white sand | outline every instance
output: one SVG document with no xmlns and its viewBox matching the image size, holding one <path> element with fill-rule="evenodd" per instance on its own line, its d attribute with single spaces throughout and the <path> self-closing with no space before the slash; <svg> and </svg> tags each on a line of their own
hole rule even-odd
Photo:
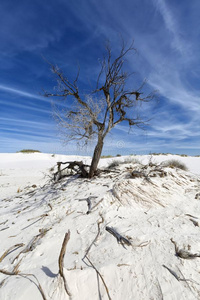
<svg viewBox="0 0 200 300">
<path fill-rule="evenodd" d="M 160 156 L 151 157 L 152 162 L 159 163 L 164 160 L 177 159 L 185 163 L 189 169 L 189 172 L 169 168 L 165 169 L 167 176 L 163 177 L 151 177 L 150 181 L 143 178 L 131 178 L 130 173 L 132 169 L 139 170 L 139 164 L 125 164 L 118 167 L 118 173 L 103 174 L 98 178 L 90 180 L 72 177 L 67 178 L 54 185 L 48 183 L 49 170 L 58 161 L 81 160 L 88 163 L 91 158 L 83 157 L 68 157 L 57 155 L 53 157 L 49 154 L 0 154 L 0 236 L 1 240 L 0 257 L 13 245 L 23 243 L 24 246 L 12 249 L 0 263 L 0 268 L 12 272 L 14 267 L 19 263 L 19 275 L 8 276 L 0 273 L 0 300 L 31 300 L 42 299 L 42 295 L 37 288 L 38 283 L 35 278 L 20 275 L 25 274 L 32 274 L 36 276 L 42 287 L 47 299 L 63 300 L 70 299 L 64 289 L 62 281 L 58 274 L 58 259 L 65 233 L 70 230 L 71 235 L 67 248 L 64 263 L 64 272 L 73 300 L 88 300 L 109 299 L 101 278 L 97 278 L 96 272 L 87 260 L 82 260 L 88 248 L 98 233 L 98 221 L 104 221 L 100 225 L 100 235 L 89 251 L 88 257 L 103 277 L 112 300 L 151 300 L 200 299 L 200 258 L 184 259 L 176 256 L 174 245 L 170 239 L 175 240 L 179 249 L 184 248 L 192 253 L 200 253 L 200 228 L 190 220 L 196 221 L 200 226 L 200 199 L 195 199 L 196 194 L 200 193 L 200 157 Z M 113 227 L 125 237 L 130 238 L 132 245 L 123 247 L 104 227 Z M 100 166 L 106 166 L 113 160 L 126 161 L 127 157 L 101 159 Z M 14 258 L 24 249 L 31 244 L 36 236 L 38 237 L 31 250 L 20 254 L 18 258 L 13 262 Z M 150 156 L 133 156 L 144 164 L 149 162 Z M 90 214 L 86 214 L 88 209 L 85 197 L 91 199 L 93 209 Z M 40 232 L 47 232 L 42 237 Z M 151 169 L 146 169 L 147 174 Z"/>
</svg>

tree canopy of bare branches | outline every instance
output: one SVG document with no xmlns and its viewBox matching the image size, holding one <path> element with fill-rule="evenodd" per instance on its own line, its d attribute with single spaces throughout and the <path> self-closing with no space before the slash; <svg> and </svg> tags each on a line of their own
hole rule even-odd
<svg viewBox="0 0 200 300">
<path fill-rule="evenodd" d="M 88 95 L 83 97 L 78 86 L 79 71 L 74 81 L 70 81 L 57 66 L 50 64 L 52 72 L 56 76 L 58 84 L 56 92 L 53 93 L 45 92 L 43 96 L 50 97 L 59 97 L 68 100 L 72 98 L 70 109 L 54 110 L 55 117 L 59 125 L 66 133 L 66 140 L 87 141 L 95 137 L 97 141 L 94 151 L 89 173 L 88 175 L 90 178 L 94 176 L 101 156 L 105 138 L 110 131 L 118 124 L 122 122 L 127 122 L 130 127 L 135 126 L 140 127 L 146 121 L 137 114 L 137 106 L 144 102 L 148 102 L 153 99 L 155 93 L 153 92 L 145 96 L 143 91 L 144 89 L 144 82 L 136 89 L 130 87 L 130 83 L 131 74 L 124 70 L 124 65 L 126 57 L 129 53 L 137 51 L 132 44 L 126 47 L 123 41 L 119 54 L 113 58 L 110 43 L 106 47 L 106 54 L 101 62 L 100 71 L 96 82 L 96 88 Z"/>
</svg>

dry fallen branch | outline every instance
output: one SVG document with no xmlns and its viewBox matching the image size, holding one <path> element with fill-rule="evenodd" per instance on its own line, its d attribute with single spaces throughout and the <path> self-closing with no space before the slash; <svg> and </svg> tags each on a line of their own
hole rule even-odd
<svg viewBox="0 0 200 300">
<path fill-rule="evenodd" d="M 19 272 L 19 267 L 22 260 L 22 257 L 20 261 L 19 259 L 19 262 L 14 266 L 13 271 L 14 273 L 18 274 Z"/>
<path fill-rule="evenodd" d="M 124 237 L 115 230 L 114 228 L 106 226 L 106 230 L 116 238 L 118 243 L 119 243 L 125 248 L 124 244 L 128 245 L 129 247 L 131 244 L 131 243 L 128 239 Z"/>
<path fill-rule="evenodd" d="M 40 292 L 43 299 L 43 300 L 47 300 L 47 299 L 42 288 L 42 287 L 39 282 L 37 278 L 34 274 L 19 274 L 20 276 L 25 278 L 33 276 L 31 277 L 34 277 L 37 282 L 36 287 L 37 285 L 37 287 Z M 31 280 L 31 283 L 32 281 L 35 285 L 35 282 Z M 29 278 L 28 278 L 29 280 L 31 279 Z"/>
<path fill-rule="evenodd" d="M 196 217 L 190 214 L 185 214 L 185 215 L 193 218 L 198 219 L 198 217 Z"/>
<path fill-rule="evenodd" d="M 29 221 L 30 221 L 38 219 L 37 221 L 41 220 L 42 219 L 47 216 L 48 216 L 48 213 L 45 213 L 39 216 L 28 219 L 26 220 Z M 25 228 L 27 228 L 26 226 Z M 34 224 L 34 223 L 33 222 L 33 224 Z M 24 229 L 24 228 L 23 227 L 23 229 Z"/>
<path fill-rule="evenodd" d="M 53 208 L 51 204 L 49 202 L 48 205 L 50 209 L 51 212 Z"/>
<path fill-rule="evenodd" d="M 100 234 L 100 223 L 101 225 L 104 221 L 104 219 L 102 215 L 99 216 L 101 216 L 101 220 L 97 223 L 98 229 L 98 230 L 97 234 L 95 238 L 86 251 L 86 252 L 82 260 L 83 260 L 83 261 L 86 265 L 91 266 L 96 272 L 98 277 L 99 276 L 100 277 L 106 290 L 106 292 L 108 296 L 109 300 L 112 300 L 109 294 L 109 291 L 107 286 L 102 276 L 98 270 L 96 268 L 88 257 L 89 256 L 87 256 L 92 246 L 97 240 Z M 90 264 L 91 265 L 88 265 L 89 264 L 85 262 L 85 258 L 87 259 Z"/>
<path fill-rule="evenodd" d="M 10 228 L 8 226 L 4 228 L 0 230 L 1 231 L 3 231 Z"/>
<path fill-rule="evenodd" d="M 19 273 L 19 271 L 15 271 L 15 267 L 13 271 L 11 271 L 11 272 L 4 269 L 0 269 L 0 273 L 1 273 L 8 276 L 18 276 L 28 279 L 35 284 L 40 292 L 43 299 L 43 300 L 47 300 L 47 299 L 41 286 L 37 278 L 34 274 L 29 274 Z M 32 280 L 28 277 L 34 277 L 34 278 L 37 282 L 37 284 Z M 2 283 L 3 283 L 6 281 L 4 280 Z"/>
<path fill-rule="evenodd" d="M 80 201 L 86 201 L 88 206 L 88 210 L 86 214 L 89 214 L 91 211 L 91 202 L 90 197 L 82 199 L 78 200 Z"/>
<path fill-rule="evenodd" d="M 5 221 L 0 223 L 0 225 L 4 225 L 9 221 L 7 220 Z"/>
<path fill-rule="evenodd" d="M 161 265 L 168 270 L 176 279 L 178 281 L 180 281 L 180 277 L 172 270 L 166 266 L 165 265 Z"/>
<path fill-rule="evenodd" d="M 51 204 L 49 202 L 48 205 L 50 209 L 45 213 L 39 216 L 28 219 L 26 220 L 28 221 L 37 220 L 28 225 L 21 229 L 24 230 L 33 225 L 41 220 L 42 220 L 46 217 L 49 216 L 49 212 L 53 210 L 51 209 L 53 209 Z"/>
<path fill-rule="evenodd" d="M 193 259 L 197 257 L 200 257 L 200 254 L 196 253 L 192 254 L 194 253 L 190 253 L 190 252 L 183 249 L 179 249 L 175 241 L 171 238 L 171 242 L 173 243 L 175 247 L 175 251 L 176 255 L 177 256 L 184 259 Z"/>
<path fill-rule="evenodd" d="M 0 269 L 0 273 L 2 273 L 2 274 L 11 276 L 13 275 L 17 275 L 19 274 L 13 271 L 10 271 L 12 272 L 2 269 Z"/>
<path fill-rule="evenodd" d="M 192 218 L 189 219 L 194 225 L 195 226 L 199 227 L 199 222 L 197 222 L 197 221 L 192 219 Z"/>
<path fill-rule="evenodd" d="M 72 171 L 74 171 L 78 174 L 79 174 L 84 177 L 88 177 L 88 172 L 89 171 L 85 170 L 91 166 L 85 164 L 84 165 L 82 161 L 72 161 L 68 162 L 57 162 L 58 171 L 57 172 L 53 174 L 54 178 L 54 181 L 59 181 L 61 178 L 66 177 L 61 173 L 65 170 L 68 169 Z M 68 164 L 65 168 L 61 169 L 61 165 L 66 165 L 64 164 Z"/>
<path fill-rule="evenodd" d="M 98 229 L 98 230 L 97 234 L 95 238 L 86 251 L 86 252 L 82 260 L 84 261 L 85 258 L 88 254 L 92 246 L 97 240 L 100 234 L 100 223 L 101 225 L 104 221 L 104 220 L 103 216 L 99 215 L 101 216 L 101 220 L 97 223 Z"/>
<path fill-rule="evenodd" d="M 103 197 L 100 201 L 95 204 L 92 208 L 92 210 L 98 206 L 104 199 Z"/>
<path fill-rule="evenodd" d="M 85 257 L 89 262 L 91 266 L 96 272 L 97 274 L 101 279 L 106 290 L 107 295 L 109 300 L 112 300 L 110 296 L 108 288 L 105 282 L 103 277 L 100 273 L 96 268 L 89 258 L 88 258 L 87 254 Z"/>
<path fill-rule="evenodd" d="M 39 216 L 28 219 L 27 221 L 29 221 L 37 219 L 41 219 L 49 215 L 48 214 L 51 210 L 52 212 L 52 208 L 53 209 L 51 204 L 49 202 L 48 204 L 49 209 L 50 208 L 47 212 Z"/>
<path fill-rule="evenodd" d="M 66 216 L 68 216 L 75 212 L 75 210 L 71 211 L 67 210 L 66 212 Z"/>
<path fill-rule="evenodd" d="M 0 288 L 3 286 L 6 281 L 7 278 L 3 279 L 0 283 Z"/>
<path fill-rule="evenodd" d="M 26 253 L 35 249 L 38 243 L 39 239 L 43 238 L 47 232 L 47 231 L 51 229 L 50 227 L 49 229 L 43 228 L 45 229 L 41 229 L 39 234 L 32 238 L 26 247 L 16 256 L 12 262 L 12 264 L 14 263 L 17 258 L 18 260 L 18 258 L 22 253 Z"/>
<path fill-rule="evenodd" d="M 70 231 L 68 231 L 65 235 L 61 249 L 58 262 L 59 266 L 59 273 L 62 279 L 63 279 L 65 290 L 69 297 L 71 297 L 71 292 L 70 294 L 68 286 L 66 280 L 66 279 L 64 275 L 63 268 L 65 252 L 66 252 L 66 247 L 68 242 L 70 238 Z"/>
<path fill-rule="evenodd" d="M 2 261 L 9 253 L 10 252 L 14 250 L 15 248 L 19 249 L 17 248 L 21 247 L 25 245 L 22 243 L 18 244 L 17 244 L 13 246 L 12 246 L 7 250 L 6 250 L 0 258 L 0 262 L 2 262 Z"/>
<path fill-rule="evenodd" d="M 161 265 L 168 270 L 177 280 L 178 281 L 182 281 L 189 282 L 187 281 L 195 283 L 199 285 L 200 284 L 195 281 L 191 279 L 187 279 L 185 278 L 179 268 L 179 272 L 182 274 L 183 278 L 182 278 L 176 274 L 177 273 L 166 266 L 164 265 Z"/>
</svg>

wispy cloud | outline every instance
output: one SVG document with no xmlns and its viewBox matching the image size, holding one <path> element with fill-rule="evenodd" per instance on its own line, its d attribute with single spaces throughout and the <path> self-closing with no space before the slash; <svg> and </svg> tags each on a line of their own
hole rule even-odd
<svg viewBox="0 0 200 300">
<path fill-rule="evenodd" d="M 23 134 L 24 138 L 26 135 L 26 138 L 40 140 L 38 139 L 42 138 L 46 140 L 49 138 L 52 140 L 59 140 L 59 138 L 56 138 L 55 134 L 47 134 L 46 132 L 27 130 L 29 129 L 20 129 L 18 128 L 14 130 L 12 128 L 8 129 L 7 127 L 2 127 L 1 129 L 3 133 L 3 134 L 8 135 L 8 134 L 12 136 L 12 137 L 17 136 L 22 136 Z"/>
<path fill-rule="evenodd" d="M 188 110 L 188 113 L 192 113 L 191 112 L 196 114 L 200 110 L 199 91 L 194 89 L 192 90 L 189 88 L 182 82 L 180 76 L 182 75 L 177 71 L 179 70 L 173 70 L 170 75 L 170 70 L 168 70 L 167 65 L 164 71 L 163 69 L 163 72 L 152 72 L 150 75 L 149 84 L 151 84 L 154 88 L 159 90 L 160 94 L 164 96 L 173 103 L 176 103 Z"/>
<path fill-rule="evenodd" d="M 53 98 L 49 98 L 39 95 L 22 90 L 8 86 L 4 85 L 0 85 L 0 91 L 2 91 L 2 92 L 15 95 L 30 99 L 39 100 L 41 104 L 43 102 L 44 102 L 52 106 L 56 103 L 59 107 L 68 108 L 70 107 L 70 104 L 66 103 L 66 101 L 60 102 L 62 101 L 57 102 L 52 100 L 54 99 Z M 47 114 L 51 114 L 49 113 L 53 112 L 53 108 L 49 109 L 46 105 L 46 108 L 45 109 L 37 107 L 31 106 L 33 105 L 28 105 L 17 103 L 9 101 L 0 100 L 0 103 L 20 108 L 27 109 L 30 111 L 36 111 L 41 112 Z M 55 101 L 57 99 L 55 98 L 54 98 Z"/>
<path fill-rule="evenodd" d="M 48 127 L 46 122 L 34 121 L 27 120 L 14 118 L 0 117 L 0 122 L 4 124 L 11 124 L 13 126 L 17 124 L 19 124 L 19 122 L 20 122 L 22 126 L 30 126 L 36 128 L 34 127 L 39 128 L 45 128 L 45 129 L 50 127 L 53 125 L 48 123 Z"/>
<path fill-rule="evenodd" d="M 24 97 L 40 100 L 44 101 L 49 102 L 49 100 L 45 99 L 45 97 L 38 95 L 34 94 L 21 90 L 11 87 L 3 85 L 0 85 L 0 90 L 11 93 L 19 95 Z"/>
<path fill-rule="evenodd" d="M 0 104 L 1 104 L 5 106 L 9 106 L 13 108 L 13 109 L 16 108 L 23 109 L 24 113 L 27 111 L 28 112 L 34 111 L 50 115 L 52 112 L 53 111 L 46 108 L 47 109 L 45 109 L 34 107 L 30 105 L 26 105 L 17 103 L 9 102 L 8 101 L 6 102 L 2 100 L 0 100 Z"/>
<path fill-rule="evenodd" d="M 164 22 L 167 29 L 172 35 L 172 47 L 182 54 L 187 54 L 189 47 L 188 42 L 187 45 L 183 39 L 182 41 L 180 30 L 176 21 L 176 15 L 173 15 L 173 14 L 165 0 L 153 0 L 153 2 L 158 10 L 162 16 Z"/>
<path fill-rule="evenodd" d="M 58 139 L 56 132 L 55 124 L 52 122 L 53 123 L 45 122 L 41 122 L 25 120 L 12 118 L 0 118 L 1 132 L 1 136 L 4 136 L 17 134 L 21 133 L 25 135 L 30 136 L 29 135 L 37 137 L 39 136 L 50 137 L 53 139 Z"/>
</svg>

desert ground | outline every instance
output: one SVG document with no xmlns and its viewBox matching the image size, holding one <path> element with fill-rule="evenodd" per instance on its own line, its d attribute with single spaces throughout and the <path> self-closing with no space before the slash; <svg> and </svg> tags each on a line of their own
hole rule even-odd
<svg viewBox="0 0 200 300">
<path fill-rule="evenodd" d="M 126 156 L 100 159 L 101 174 L 91 179 L 81 178 L 75 174 L 68 175 L 58 181 L 53 180 L 56 163 L 62 161 L 82 160 L 86 164 L 90 163 L 91 158 L 37 153 L 28 154 L 20 153 L 11 154 L 1 153 L 0 158 L 0 289 L 0 300 L 36 300 L 44 299 L 62 300 L 66 299 L 83 300 L 134 300 L 186 300 L 200 299 L 200 157 L 185 157 L 177 155 L 160 155 Z M 174 159 L 188 168 L 184 170 L 173 163 Z"/>
</svg>

